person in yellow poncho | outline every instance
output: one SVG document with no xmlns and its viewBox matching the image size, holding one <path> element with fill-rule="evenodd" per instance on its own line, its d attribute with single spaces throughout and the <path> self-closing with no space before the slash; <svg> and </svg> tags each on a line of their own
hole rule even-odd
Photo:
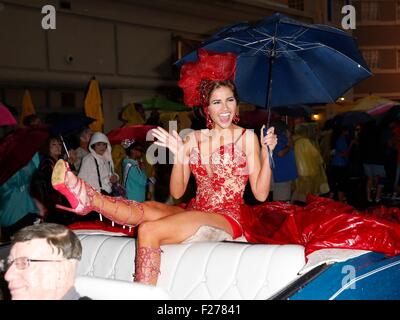
<svg viewBox="0 0 400 320">
<path fill-rule="evenodd" d="M 164 129 L 168 131 L 169 127 L 169 122 L 172 121 L 176 121 L 177 129 L 179 133 L 181 130 L 190 128 L 192 123 L 188 114 L 188 112 L 183 111 L 181 112 L 162 112 L 160 115 L 160 120 Z"/>
<path fill-rule="evenodd" d="M 139 113 L 137 109 L 140 107 L 134 103 L 130 103 L 123 108 L 121 112 L 121 119 L 125 122 L 124 126 L 135 125 L 140 125 L 145 123 L 145 120 L 142 114 Z"/>
<path fill-rule="evenodd" d="M 303 123 L 295 126 L 295 133 L 293 137 L 294 143 L 294 149 L 296 162 L 298 173 L 298 177 L 295 181 L 295 189 L 292 197 L 292 201 L 306 202 L 306 196 L 309 194 L 321 195 L 329 192 L 329 187 L 324 167 L 324 163 L 321 155 L 318 149 L 311 141 L 308 136 L 313 130 L 310 130 L 308 123 Z"/>
<path fill-rule="evenodd" d="M 111 152 L 113 163 L 114 161 L 114 170 L 120 177 L 124 176 L 122 174 L 122 162 L 126 155 L 125 149 L 119 144 L 116 144 L 112 145 L 112 152 Z"/>
</svg>

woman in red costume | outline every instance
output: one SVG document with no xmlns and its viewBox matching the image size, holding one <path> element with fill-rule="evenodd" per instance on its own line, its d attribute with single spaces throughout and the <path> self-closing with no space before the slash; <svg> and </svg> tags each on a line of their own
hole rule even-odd
<svg viewBox="0 0 400 320">
<path fill-rule="evenodd" d="M 180 198 L 185 192 L 191 172 L 195 176 L 197 184 L 196 196 L 185 209 L 156 202 L 138 202 L 104 196 L 94 190 L 71 172 L 66 162 L 59 161 L 53 171 L 52 182 L 54 188 L 66 196 L 72 207 L 65 209 L 82 215 L 94 210 L 122 225 L 138 225 L 138 247 L 136 255 L 135 280 L 142 283 L 155 285 L 159 274 L 161 253 L 160 245 L 180 243 L 192 237 L 203 226 L 209 226 L 227 232 L 234 239 L 243 235 L 241 208 L 244 190 L 248 180 L 255 198 L 260 201 L 265 201 L 270 191 L 271 171 L 268 154 L 268 148 L 272 152 L 278 142 L 272 126 L 263 136 L 261 128 L 261 147 L 257 136 L 253 131 L 244 129 L 236 125 L 238 121 L 238 98 L 233 80 L 236 66 L 236 56 L 230 53 L 218 54 L 200 50 L 198 62 L 188 63 L 182 67 L 179 85 L 183 88 L 185 104 L 191 106 L 202 106 L 207 117 L 207 129 L 192 132 L 186 136 L 184 142 L 175 130 L 171 135 L 162 128 L 153 129 L 153 136 L 158 140 L 153 142 L 159 146 L 168 148 L 174 155 L 175 159 L 170 182 L 171 195 L 175 198 Z"/>
</svg>

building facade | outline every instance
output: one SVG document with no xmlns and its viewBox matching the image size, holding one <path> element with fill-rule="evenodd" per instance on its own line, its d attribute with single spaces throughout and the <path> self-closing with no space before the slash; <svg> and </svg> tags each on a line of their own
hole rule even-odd
<svg viewBox="0 0 400 320">
<path fill-rule="evenodd" d="M 103 0 L 58 1 L 54 0 L 0 0 L 0 40 L 3 45 L 0 55 L 0 100 L 20 110 L 24 88 L 29 88 L 38 114 L 44 115 L 50 112 L 75 112 L 82 109 L 85 87 L 92 76 L 96 76 L 102 88 L 104 113 L 106 120 L 104 132 L 121 125 L 118 119 L 118 114 L 123 106 L 158 94 L 167 95 L 176 93 L 178 89 L 176 81 L 179 71 L 173 66 L 173 62 L 186 52 L 194 49 L 196 45 L 224 26 L 241 21 L 256 21 L 275 12 L 279 12 L 308 23 L 321 22 L 321 9 L 315 10 L 315 3 L 323 3 L 323 1 L 259 0 L 121 0 L 117 1 Z M 56 9 L 56 29 L 44 30 L 40 24 L 45 15 L 41 11 L 44 5 L 53 5 Z"/>
</svg>

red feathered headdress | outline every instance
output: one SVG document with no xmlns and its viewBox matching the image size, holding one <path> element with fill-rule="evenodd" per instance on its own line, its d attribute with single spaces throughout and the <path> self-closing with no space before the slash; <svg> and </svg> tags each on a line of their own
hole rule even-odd
<svg viewBox="0 0 400 320">
<path fill-rule="evenodd" d="M 199 59 L 195 62 L 189 62 L 182 66 L 181 71 L 181 78 L 178 84 L 183 90 L 184 94 L 184 104 L 191 107 L 196 106 L 204 106 L 208 103 L 205 101 L 205 95 L 201 93 L 208 84 L 213 81 L 233 80 L 235 76 L 236 66 L 236 55 L 230 52 L 224 53 L 216 53 L 208 51 L 204 49 L 198 49 L 198 55 Z"/>
</svg>

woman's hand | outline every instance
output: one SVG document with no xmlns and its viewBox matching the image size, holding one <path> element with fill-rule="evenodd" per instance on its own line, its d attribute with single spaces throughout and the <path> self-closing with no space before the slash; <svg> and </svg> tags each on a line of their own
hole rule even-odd
<svg viewBox="0 0 400 320">
<path fill-rule="evenodd" d="M 68 151 L 69 155 L 68 161 L 71 165 L 72 164 L 76 161 L 77 157 L 77 152 L 74 150 L 72 149 Z"/>
<path fill-rule="evenodd" d="M 152 129 L 152 135 L 158 140 L 154 141 L 154 143 L 159 146 L 161 146 L 167 148 L 176 156 L 183 147 L 183 142 L 181 138 L 178 133 L 174 130 L 171 135 L 167 131 L 160 127 L 155 128 L 157 129 Z"/>
<path fill-rule="evenodd" d="M 269 150 L 272 152 L 276 146 L 277 144 L 277 136 L 274 132 L 274 127 L 270 127 L 267 131 L 267 133 L 268 134 L 264 135 L 264 131 L 265 125 L 263 125 L 263 126 L 261 129 L 261 144 L 267 151 L 269 147 Z"/>
</svg>

